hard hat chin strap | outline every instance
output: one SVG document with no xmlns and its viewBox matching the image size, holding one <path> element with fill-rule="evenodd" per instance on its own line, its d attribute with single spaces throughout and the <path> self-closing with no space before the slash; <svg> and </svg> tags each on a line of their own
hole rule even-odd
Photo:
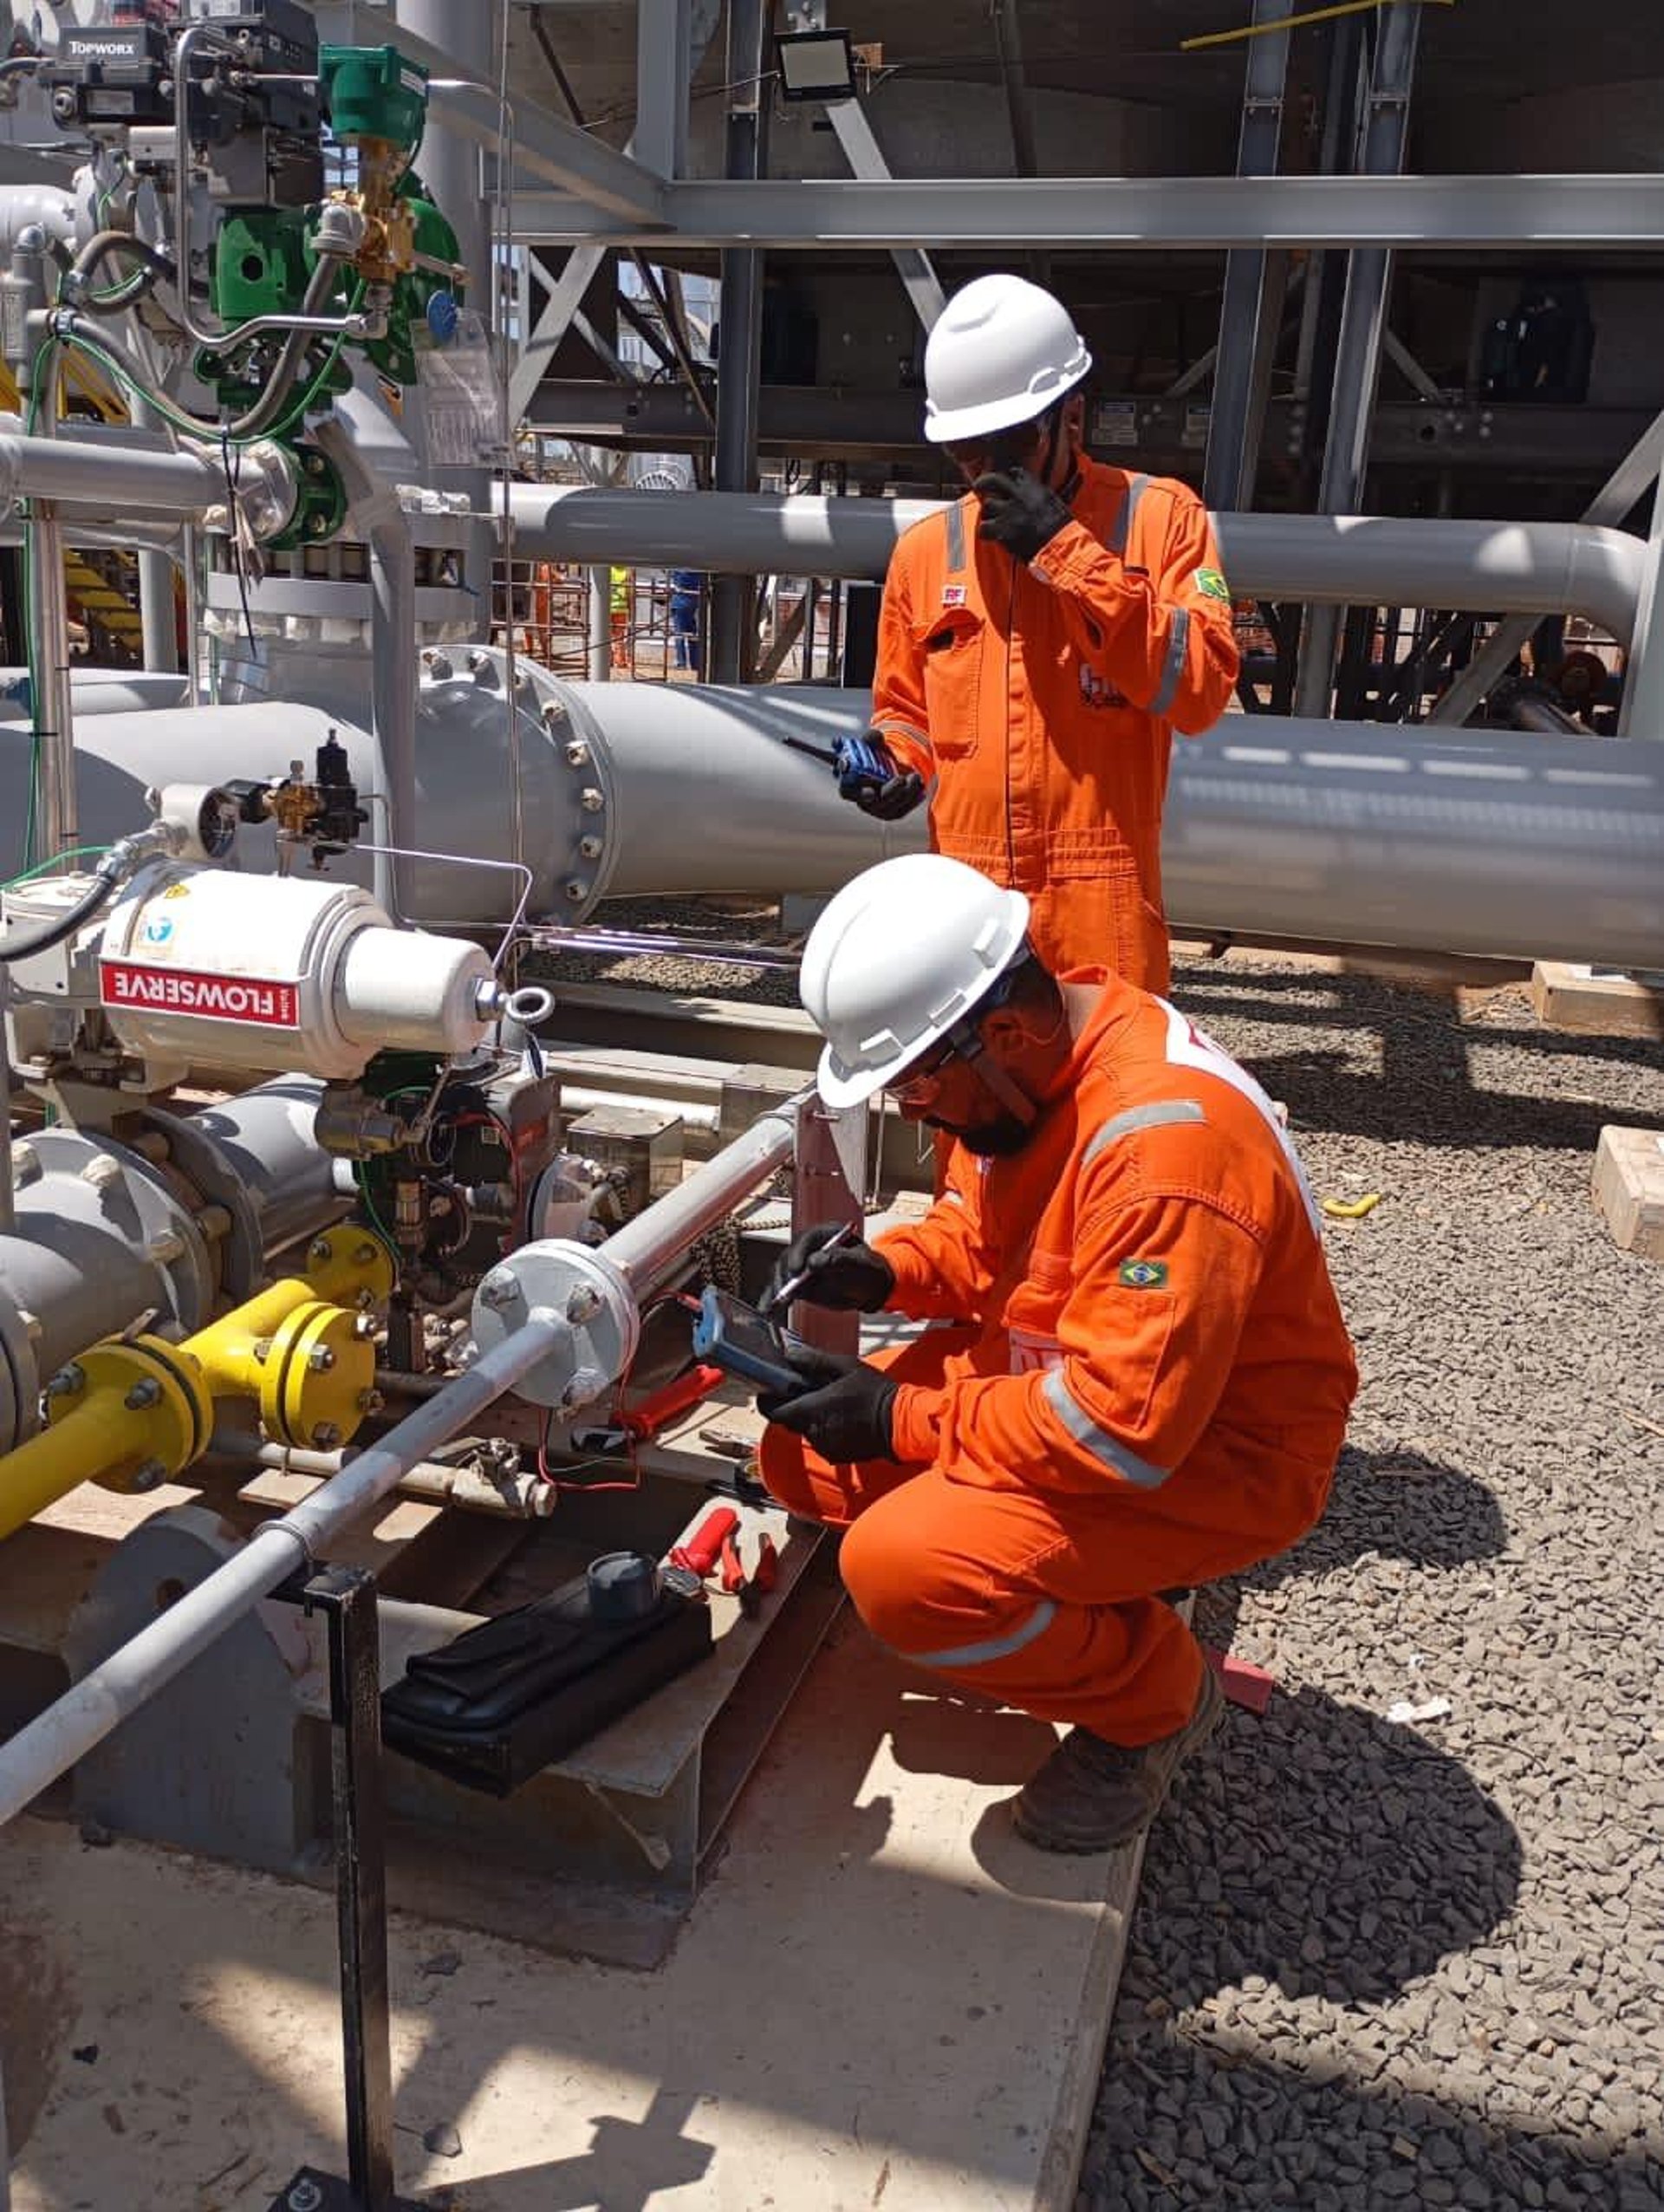
<svg viewBox="0 0 1664 2212">
<path fill-rule="evenodd" d="M 980 1031 L 980 1022 L 995 1006 L 985 1004 L 954 1023 L 945 1033 L 946 1040 L 956 1055 L 965 1062 L 1001 1105 L 1026 1128 L 1037 1119 L 1038 1107 L 994 1057 Z"/>
</svg>

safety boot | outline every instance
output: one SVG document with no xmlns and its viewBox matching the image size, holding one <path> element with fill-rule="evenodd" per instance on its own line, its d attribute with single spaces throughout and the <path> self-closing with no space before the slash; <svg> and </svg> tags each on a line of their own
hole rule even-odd
<svg viewBox="0 0 1664 2212">
<path fill-rule="evenodd" d="M 1013 1822 L 1019 1834 L 1038 1848 L 1058 1852 L 1095 1853 L 1115 1848 L 1141 1835 L 1158 1813 L 1180 1763 L 1206 1740 L 1221 1717 L 1225 1698 L 1212 1669 L 1205 1667 L 1196 1706 L 1189 1721 L 1173 1734 L 1138 1747 L 1120 1747 L 1081 1727 L 1072 1728 L 1012 1802 Z"/>
</svg>

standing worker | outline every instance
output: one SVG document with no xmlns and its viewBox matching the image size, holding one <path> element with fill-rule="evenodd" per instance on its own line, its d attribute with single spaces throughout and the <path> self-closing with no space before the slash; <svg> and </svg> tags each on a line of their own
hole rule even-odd
<svg viewBox="0 0 1664 2212">
<path fill-rule="evenodd" d="M 669 573 L 669 616 L 675 667 L 699 675 L 701 670 L 701 606 L 703 582 L 702 572 L 687 569 L 673 569 Z"/>
<path fill-rule="evenodd" d="M 1097 464 L 1082 452 L 1083 381 L 1092 361 L 1067 309 L 1048 292 L 1012 275 L 978 278 L 950 300 L 926 346 L 926 438 L 946 447 L 972 490 L 952 506 L 907 532 L 891 561 L 881 610 L 872 729 L 839 746 L 839 790 L 876 818 L 894 821 L 929 797 L 932 845 L 1030 898 L 1037 947 L 1056 970 L 1102 963 L 1139 986 L 1164 991 L 1170 975 L 1159 850 L 1172 733 L 1205 731 L 1223 713 L 1238 673 L 1231 601 L 1207 513 L 1187 486 Z"/>
<path fill-rule="evenodd" d="M 805 1231 L 782 1258 L 777 1280 L 807 1274 L 800 1298 L 828 1307 L 975 1319 L 932 1330 L 872 1361 L 799 1349 L 802 1391 L 764 1401 L 763 1479 L 790 1511 L 847 1529 L 841 1570 L 857 1610 L 877 1638 L 936 1678 L 1072 1728 L 1014 1802 L 1017 1829 L 1040 1847 L 1089 1852 L 1125 1843 L 1154 1818 L 1178 1765 L 1219 1718 L 1222 1697 L 1193 1636 L 1162 1594 L 1242 1571 L 1294 1544 L 1322 1514 L 1356 1382 L 1355 1363 L 1320 1244 L 1320 1220 L 1296 1155 L 1258 1085 L 1169 1004 L 1099 968 L 1058 979 L 1031 949 L 1028 899 L 944 856 L 914 854 L 869 869 L 834 898 L 812 930 L 801 971 L 803 1004 L 824 1035 L 819 1092 L 835 1109 L 890 1091 L 905 1116 L 956 1136 L 949 1187 L 922 1220 L 866 1246 L 831 1222 Z"/>
<path fill-rule="evenodd" d="M 630 631 L 630 573 L 627 568 L 614 564 L 609 568 L 609 605 L 611 646 L 611 666 L 615 669 L 629 669 L 632 666 Z"/>
</svg>

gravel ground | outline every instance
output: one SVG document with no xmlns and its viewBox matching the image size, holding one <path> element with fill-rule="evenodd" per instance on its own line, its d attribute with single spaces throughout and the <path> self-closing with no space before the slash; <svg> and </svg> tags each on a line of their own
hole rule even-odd
<svg viewBox="0 0 1664 2212">
<path fill-rule="evenodd" d="M 1658 1590 L 1664 1570 L 1664 1271 L 1616 1251 L 1589 1200 L 1598 1129 L 1610 1120 L 1664 1125 L 1658 1048 L 1542 1033 L 1518 989 L 1453 1005 L 1451 999 L 1232 959 L 1183 979 L 1178 999 L 1283 1098 L 1320 1194 L 1383 1196 L 1366 1220 L 1329 1225 L 1330 1260 L 1359 1346 L 1363 1382 L 1327 1519 L 1297 1552 L 1202 1599 L 1201 1633 L 1274 1672 L 1279 1689 L 1263 1721 L 1233 1710 L 1153 1836 L 1076 2211 L 1297 2204 L 1311 2212 L 1383 2205 L 1664 2208 L 1664 1723 L 1656 1707 Z M 1384 1716 L 1395 1701 L 1448 1701 L 1448 1714 L 1395 1726 Z"/>
<path fill-rule="evenodd" d="M 1154 1833 L 1076 2212 L 1296 2205 L 1309 2212 L 1391 2206 L 1664 2208 L 1664 1722 L 1654 1701 L 1664 1548 L 1664 1271 L 1615 1250 L 1589 1199 L 1595 1142 L 1609 1120 L 1664 1126 L 1664 1055 L 1653 1044 L 1555 1037 L 1537 1029 L 1524 991 L 1429 992 L 1236 955 L 1181 972 L 1174 997 L 1283 1099 L 1319 1193 L 1382 1197 L 1365 1220 L 1329 1225 L 1330 1259 L 1359 1348 L 1363 1382 L 1326 1521 L 1297 1552 L 1201 1599 L 1203 1636 L 1273 1671 L 1279 1688 L 1263 1720 L 1233 1710 Z M 586 965 L 607 979 L 790 1001 L 783 979 L 643 960 Z M 741 939 L 766 934 L 766 917 L 653 905 L 605 910 L 609 924 Z M 1394 1724 L 1388 1708 L 1437 1702 L 1449 1711 Z"/>
</svg>

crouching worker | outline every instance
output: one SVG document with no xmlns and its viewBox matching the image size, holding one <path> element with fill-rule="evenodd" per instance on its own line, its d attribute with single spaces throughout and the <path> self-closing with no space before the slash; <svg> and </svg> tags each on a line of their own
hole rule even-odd
<svg viewBox="0 0 1664 2212">
<path fill-rule="evenodd" d="M 847 1530 L 841 1565 L 851 1598 L 875 1637 L 934 1676 L 1070 1729 L 1013 1803 L 1017 1830 L 1050 1851 L 1097 1851 L 1127 1842 L 1154 1818 L 1178 1766 L 1216 1724 L 1221 1695 L 1191 1632 L 1160 1594 L 1239 1571 L 1290 1546 L 1323 1513 L 1357 1375 L 1321 1246 L 1318 1218 L 1298 1161 L 1259 1086 L 1171 1005 L 1100 969 L 1054 977 L 1030 951 L 1027 899 L 939 855 L 887 861 L 846 886 L 816 924 L 802 967 L 803 1001 L 825 1038 L 818 1087 L 834 1108 L 890 1091 L 905 1116 L 958 1138 L 947 1190 L 917 1226 L 831 1249 L 832 1224 L 798 1238 L 776 1277 L 809 1268 L 805 1298 L 825 1306 L 952 1321 L 869 1361 L 810 1352 L 801 1393 L 769 1400 L 761 1468 L 769 1490 L 793 1512 Z"/>
</svg>

